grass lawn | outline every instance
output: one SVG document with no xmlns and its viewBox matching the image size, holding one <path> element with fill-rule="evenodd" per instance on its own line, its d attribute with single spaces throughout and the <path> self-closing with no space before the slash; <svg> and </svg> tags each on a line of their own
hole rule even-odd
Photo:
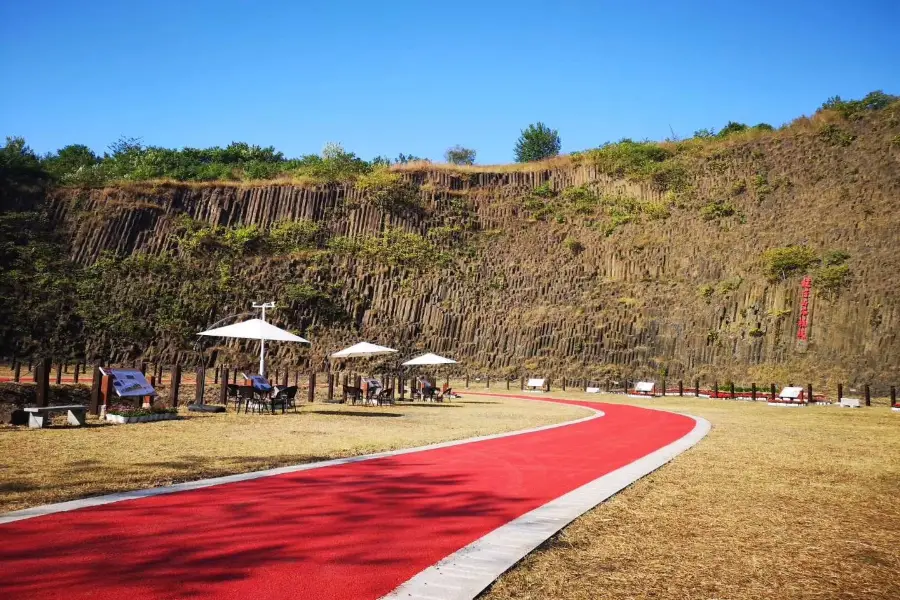
<svg viewBox="0 0 900 600">
<path fill-rule="evenodd" d="M 760 598 L 861 599 L 900 598 L 900 415 L 883 406 L 848 410 L 830 406 L 790 409 L 769 407 L 762 403 L 670 397 L 650 400 L 554 391 L 550 396 L 664 408 L 707 418 L 714 429 L 696 446 L 579 519 L 499 579 L 481 600 L 594 599 L 756 599 Z"/>
<path fill-rule="evenodd" d="M 0 512 L 106 493 L 167 485 L 178 482 L 421 445 L 572 420 L 590 413 L 582 408 L 517 400 L 469 397 L 452 403 L 402 404 L 391 407 L 362 407 L 317 403 L 303 406 L 299 414 L 256 415 L 183 413 L 181 420 L 115 426 L 90 419 L 87 427 L 64 427 L 40 430 L 0 425 Z"/>
</svg>

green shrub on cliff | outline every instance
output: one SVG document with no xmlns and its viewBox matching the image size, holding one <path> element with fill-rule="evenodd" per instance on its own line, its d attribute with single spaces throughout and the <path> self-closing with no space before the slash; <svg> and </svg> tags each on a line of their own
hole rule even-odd
<svg viewBox="0 0 900 600">
<path fill-rule="evenodd" d="M 355 187 L 362 192 L 364 201 L 373 205 L 384 211 L 393 212 L 399 212 L 421 208 L 418 195 L 418 191 L 413 184 L 399 175 L 384 168 L 377 168 L 370 172 L 359 176 L 356 180 Z"/>
<path fill-rule="evenodd" d="M 837 265 L 824 266 L 816 270 L 813 276 L 813 284 L 819 289 L 828 295 L 835 295 L 849 284 L 850 280 L 850 269 L 846 264 Z"/>
<path fill-rule="evenodd" d="M 850 120 L 860 119 L 866 112 L 870 111 L 881 110 L 900 100 L 899 96 L 884 93 L 881 89 L 868 93 L 863 99 L 845 101 L 838 96 L 834 96 L 830 98 L 821 106 L 820 110 L 833 110 Z"/>
<path fill-rule="evenodd" d="M 735 214 L 736 210 L 733 204 L 720 200 L 714 200 L 701 208 L 700 212 L 701 216 L 704 220 L 708 221 L 731 216 Z"/>
<path fill-rule="evenodd" d="M 773 248 L 764 251 L 761 258 L 764 273 L 770 281 L 777 281 L 793 275 L 800 275 L 806 273 L 811 266 L 818 262 L 818 258 L 814 250 L 806 246 L 787 246 L 789 247 Z"/>
<path fill-rule="evenodd" d="M 277 252 L 288 253 L 300 250 L 313 249 L 321 246 L 324 240 L 325 232 L 323 226 L 318 222 L 306 219 L 284 220 L 275 223 L 268 231 L 268 242 L 271 248 Z"/>
</svg>

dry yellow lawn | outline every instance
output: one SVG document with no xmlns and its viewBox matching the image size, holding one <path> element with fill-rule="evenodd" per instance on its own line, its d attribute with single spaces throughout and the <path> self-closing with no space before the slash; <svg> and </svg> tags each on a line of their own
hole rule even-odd
<svg viewBox="0 0 900 600">
<path fill-rule="evenodd" d="M 552 396 L 660 407 L 707 418 L 714 428 L 702 442 L 667 465 L 582 517 L 505 575 L 483 596 L 483 600 L 568 599 L 755 599 L 759 598 L 860 599 L 900 598 L 900 415 L 884 408 L 841 409 L 833 406 L 786 409 L 745 402 L 683 398 L 638 400 L 621 397 L 552 392 Z"/>
<path fill-rule="evenodd" d="M 472 397 L 451 403 L 404 404 L 391 407 L 360 407 L 319 403 L 303 406 L 299 414 L 256 415 L 183 413 L 181 420 L 114 426 L 89 419 L 89 426 L 34 430 L 0 425 L 0 512 L 106 493 L 166 485 L 177 482 L 400 448 L 538 426 L 582 417 L 589 412 L 577 407 L 513 400 Z"/>
</svg>

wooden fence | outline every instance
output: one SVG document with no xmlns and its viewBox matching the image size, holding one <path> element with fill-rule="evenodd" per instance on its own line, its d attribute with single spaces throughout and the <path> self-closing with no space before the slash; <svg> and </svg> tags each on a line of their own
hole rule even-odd
<svg viewBox="0 0 900 600">
<path fill-rule="evenodd" d="M 37 383 L 36 400 L 37 406 L 46 406 L 49 401 L 49 388 L 51 381 L 57 385 L 66 383 L 91 385 L 91 409 L 98 412 L 100 376 L 99 366 L 90 366 L 83 362 L 65 363 L 45 358 L 37 361 L 25 362 L 13 360 L 9 362 L 10 377 L 0 377 L 0 382 Z M 138 368 L 158 387 L 168 387 L 168 404 L 177 407 L 181 401 L 181 386 L 194 386 L 194 402 L 202 402 L 207 385 L 219 386 L 219 399 L 224 403 L 226 396 L 226 384 L 238 384 L 241 368 L 223 365 L 186 372 L 180 364 L 172 365 L 133 363 L 132 368 Z M 776 383 L 740 385 L 730 382 L 722 385 L 717 381 L 708 382 L 658 379 L 649 380 L 655 382 L 658 395 L 687 396 L 740 400 L 775 400 L 780 388 Z M 360 386 L 360 376 L 350 372 L 326 373 L 319 379 L 316 372 L 277 366 L 267 375 L 274 385 L 305 387 L 308 401 L 315 402 L 317 389 L 324 390 L 326 401 L 335 401 L 337 384 Z M 544 391 L 596 389 L 606 393 L 635 394 L 635 379 L 627 378 L 620 381 L 562 377 L 543 377 L 545 384 Z M 391 389 L 395 397 L 405 400 L 407 392 L 411 396 L 419 387 L 418 379 L 398 374 L 384 374 L 379 377 L 385 389 Z M 818 403 L 840 402 L 845 397 L 843 384 L 839 383 L 827 393 L 808 383 L 804 386 L 804 401 Z M 524 391 L 528 377 L 495 377 L 480 374 L 473 381 L 481 387 L 510 390 L 513 385 Z M 872 405 L 871 384 L 866 384 L 856 392 L 865 406 Z M 897 408 L 896 385 L 889 387 L 890 406 Z M 463 377 L 465 388 L 471 388 L 473 377 L 467 373 Z M 443 384 L 448 387 L 451 379 L 445 375 Z"/>
</svg>

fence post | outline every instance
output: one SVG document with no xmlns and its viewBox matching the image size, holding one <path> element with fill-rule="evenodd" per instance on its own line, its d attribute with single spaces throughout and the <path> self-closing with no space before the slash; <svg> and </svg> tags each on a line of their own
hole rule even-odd
<svg viewBox="0 0 900 600">
<path fill-rule="evenodd" d="M 315 398 L 316 373 L 314 371 L 310 373 L 309 378 L 308 401 L 310 403 L 314 402 Z"/>
<path fill-rule="evenodd" d="M 890 402 L 892 409 L 896 404 L 896 388 L 894 385 L 890 386 Z"/>
<path fill-rule="evenodd" d="M 730 399 L 733 400 L 735 399 L 735 386 L 733 381 L 731 382 L 730 383 Z"/>
<path fill-rule="evenodd" d="M 870 388 L 869 384 L 865 384 L 864 388 L 865 398 L 865 404 L 867 407 L 871 406 L 871 399 Z"/>
<path fill-rule="evenodd" d="M 468 389 L 469 387 L 469 375 L 470 374 L 466 373 L 465 380 L 465 388 Z"/>
<path fill-rule="evenodd" d="M 61 385 L 62 381 L 62 377 L 63 371 L 64 366 L 62 362 L 58 363 L 57 362 L 56 376 L 55 381 L 56 385 Z"/>
<path fill-rule="evenodd" d="M 714 381 L 713 392 L 713 396 L 714 398 L 718 398 L 718 382 L 716 381 Z"/>
<path fill-rule="evenodd" d="M 99 416 L 100 408 L 100 389 L 102 381 L 102 374 L 99 366 L 95 366 L 93 372 L 92 383 L 89 408 L 92 413 Z"/>
<path fill-rule="evenodd" d="M 610 379 L 607 379 L 606 382 L 606 392 L 607 394 L 611 392 L 611 383 Z"/>
<path fill-rule="evenodd" d="M 666 395 L 666 382 L 665 378 L 662 378 L 661 382 L 662 392 L 662 397 L 665 397 Z"/>
<path fill-rule="evenodd" d="M 755 382 L 751 384 L 751 400 L 755 402 L 757 398 L 757 390 Z"/>
<path fill-rule="evenodd" d="M 333 401 L 334 389 L 334 374 L 329 371 L 328 378 L 328 387 L 327 398 L 328 402 Z M 401 395 L 402 393 L 402 378 L 400 378 Z"/>
<path fill-rule="evenodd" d="M 201 366 L 196 369 L 195 376 L 195 404 L 202 405 L 204 404 L 205 380 L 205 368 Z"/>
<path fill-rule="evenodd" d="M 813 387 L 811 383 L 807 383 L 807 395 L 808 397 L 807 402 L 810 403 L 814 401 L 813 392 Z"/>
<path fill-rule="evenodd" d="M 229 371 L 227 367 L 223 366 L 221 368 L 215 370 L 216 376 L 216 380 L 220 379 L 219 378 L 219 373 L 221 370 L 220 402 L 222 405 L 227 406 L 228 373 Z"/>
<path fill-rule="evenodd" d="M 177 408 L 179 400 L 179 389 L 181 381 L 181 365 L 176 363 L 172 370 L 170 397 L 170 401 L 173 408 Z"/>
<path fill-rule="evenodd" d="M 700 382 L 699 379 L 695 379 L 695 397 L 699 397 L 700 386 Z"/>
<path fill-rule="evenodd" d="M 678 381 L 679 397 L 683 397 L 684 388 L 683 387 L 683 381 L 681 380 Z"/>
<path fill-rule="evenodd" d="M 525 377 L 523 376 L 521 376 L 520 381 L 520 390 L 524 391 L 525 383 Z"/>
<path fill-rule="evenodd" d="M 289 371 L 286 367 L 282 375 L 282 387 L 286 387 L 285 388 L 289 386 Z"/>
<path fill-rule="evenodd" d="M 73 377 L 73 381 L 75 384 L 79 383 L 79 379 L 81 363 L 77 362 L 76 361 L 74 368 Z"/>
<path fill-rule="evenodd" d="M 561 385 L 561 389 L 564 393 L 566 390 L 566 377 L 562 377 Z"/>
<path fill-rule="evenodd" d="M 486 388 L 490 388 L 490 377 L 488 374 L 486 377 Z"/>
<path fill-rule="evenodd" d="M 36 385 L 36 406 L 43 407 L 49 406 L 49 379 L 52 366 L 50 358 L 45 358 L 38 363 L 37 370 L 34 376 L 34 380 Z"/>
<path fill-rule="evenodd" d="M 776 388 L 774 383 L 770 383 L 770 397 L 772 402 L 774 402 L 776 398 Z"/>
<path fill-rule="evenodd" d="M 838 383 L 837 386 L 837 397 L 839 404 L 843 396 L 843 388 L 842 383 Z"/>
<path fill-rule="evenodd" d="M 510 388 L 510 379 L 508 375 L 505 378 L 506 386 L 506 390 L 509 390 Z"/>
<path fill-rule="evenodd" d="M 546 391 L 548 394 L 551 390 L 551 379 L 548 377 L 546 380 Z"/>
<path fill-rule="evenodd" d="M 15 361 L 14 366 L 14 382 L 18 383 L 20 382 L 21 374 L 21 363 L 17 361 Z"/>
</svg>

